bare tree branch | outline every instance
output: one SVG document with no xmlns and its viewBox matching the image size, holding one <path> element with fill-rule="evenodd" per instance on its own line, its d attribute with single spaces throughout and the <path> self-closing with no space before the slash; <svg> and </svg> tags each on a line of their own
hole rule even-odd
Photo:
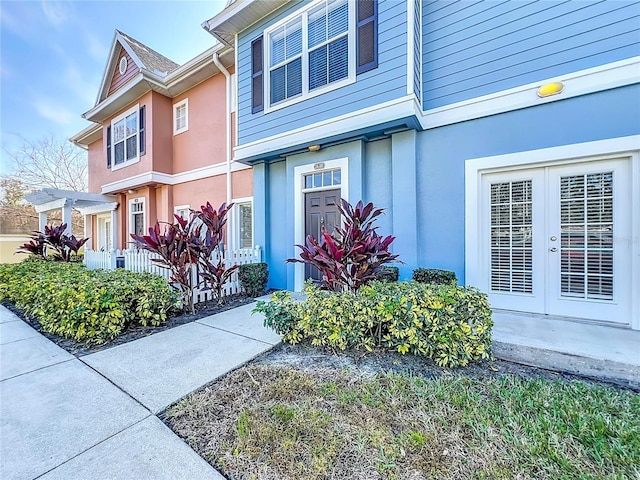
<svg viewBox="0 0 640 480">
<path fill-rule="evenodd" d="M 21 180 L 30 190 L 44 188 L 53 188 L 78 191 L 86 191 L 88 186 L 88 165 L 87 152 L 67 141 L 58 139 L 53 136 L 33 140 L 17 135 L 22 141 L 21 147 L 15 150 L 3 149 L 14 162 L 14 174 L 5 177 Z"/>
</svg>

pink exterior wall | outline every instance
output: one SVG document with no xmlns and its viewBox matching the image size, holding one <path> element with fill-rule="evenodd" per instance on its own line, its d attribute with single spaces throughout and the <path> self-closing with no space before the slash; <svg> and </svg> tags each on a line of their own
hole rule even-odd
<svg viewBox="0 0 640 480">
<path fill-rule="evenodd" d="M 172 128 L 173 116 L 173 100 L 156 92 L 151 92 L 152 96 L 151 109 L 147 112 L 148 126 L 152 138 L 147 138 L 147 145 L 151 139 L 152 145 L 151 151 L 154 171 L 171 174 L 173 171 L 173 157 L 172 152 L 173 146 L 173 132 Z"/>
<path fill-rule="evenodd" d="M 174 206 L 188 205 L 194 209 L 198 209 L 208 201 L 217 209 L 226 199 L 226 175 L 218 175 L 218 176 L 206 178 L 176 185 L 173 186 L 173 200 L 172 211 Z"/>
<path fill-rule="evenodd" d="M 253 169 L 247 169 L 232 173 L 232 199 L 238 198 L 251 197 L 253 196 Z"/>
<path fill-rule="evenodd" d="M 101 193 L 101 186 L 107 169 L 106 166 L 106 147 L 104 144 L 102 139 L 98 140 L 99 141 L 94 142 L 88 146 L 88 168 L 89 192 L 94 193 Z"/>
<path fill-rule="evenodd" d="M 188 130 L 173 136 L 173 174 L 225 162 L 226 160 L 226 145 L 225 134 L 226 130 L 225 113 L 225 77 L 221 74 L 217 74 L 196 86 L 172 100 L 171 123 L 173 119 L 173 105 L 187 98 L 188 102 Z M 171 133 L 173 135 L 173 122 Z"/>
</svg>

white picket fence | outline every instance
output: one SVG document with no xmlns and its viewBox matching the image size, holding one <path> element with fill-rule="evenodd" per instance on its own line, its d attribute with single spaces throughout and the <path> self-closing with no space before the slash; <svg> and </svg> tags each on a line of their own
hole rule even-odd
<svg viewBox="0 0 640 480">
<path fill-rule="evenodd" d="M 101 269 L 110 270 L 116 268 L 120 265 L 127 270 L 138 272 L 150 272 L 162 276 L 168 280 L 171 275 L 170 270 L 151 260 L 160 256 L 149 251 L 138 249 L 133 249 L 102 251 L 94 251 L 87 248 L 84 253 L 84 263 L 89 270 Z M 225 250 L 223 258 L 227 268 L 238 265 L 261 262 L 261 250 L 259 246 L 249 249 Z M 241 287 L 236 270 L 225 285 L 223 291 L 224 296 L 240 293 Z M 194 304 L 212 299 L 213 295 L 210 290 L 197 289 L 194 293 Z M 194 266 L 192 272 L 194 283 L 200 285 L 201 281 L 198 274 L 198 269 Z M 217 254 L 212 260 L 217 261 Z"/>
</svg>

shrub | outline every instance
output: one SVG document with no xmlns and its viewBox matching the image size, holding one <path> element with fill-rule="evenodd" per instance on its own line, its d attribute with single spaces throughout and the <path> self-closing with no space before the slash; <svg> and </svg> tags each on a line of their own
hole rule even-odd
<svg viewBox="0 0 640 480">
<path fill-rule="evenodd" d="M 418 268 L 413 271 L 413 280 L 421 283 L 444 284 L 457 284 L 457 280 L 455 272 L 446 270 L 421 268 Z"/>
<path fill-rule="evenodd" d="M 0 265 L 0 300 L 7 300 L 38 320 L 43 331 L 90 344 L 100 344 L 114 339 L 131 325 L 159 325 L 167 320 L 168 316 L 176 305 L 177 297 L 162 277 L 148 273 L 136 273 L 120 269 L 112 271 L 91 271 L 77 263 L 59 263 L 41 260 L 9 265 Z"/>
<path fill-rule="evenodd" d="M 238 275 L 241 286 L 250 297 L 256 297 L 260 295 L 265 291 L 268 280 L 268 265 L 265 263 L 252 263 L 248 264 L 240 265 Z"/>
<path fill-rule="evenodd" d="M 376 273 L 376 280 L 382 282 L 397 282 L 399 278 L 399 268 L 392 266 L 382 266 Z"/>
<path fill-rule="evenodd" d="M 238 265 L 227 267 L 217 247 L 223 242 L 226 216 L 233 205 L 224 204 L 217 210 L 208 202 L 198 210 L 191 210 L 189 221 L 175 214 L 176 224 L 167 223 L 162 233 L 158 220 L 149 230 L 149 235 L 130 235 L 138 247 L 156 253 L 160 258 L 151 260 L 171 269 L 171 280 L 181 292 L 183 308 L 191 313 L 196 312 L 193 301 L 194 291 L 201 285 L 194 283 L 193 266 L 198 266 L 200 275 L 206 288 L 211 289 L 218 302 L 222 303 L 222 288 Z"/>
<path fill-rule="evenodd" d="M 299 303 L 294 301 L 288 293 L 279 293 L 274 295 L 271 302 L 259 302 L 254 310 L 265 314 L 265 325 L 274 329 L 288 342 L 310 341 L 312 345 L 341 349 L 382 347 L 398 351 L 403 354 L 410 353 L 431 358 L 439 365 L 453 367 L 466 365 L 471 361 L 490 357 L 492 319 L 486 295 L 471 287 L 459 287 L 452 284 L 444 285 L 424 284 L 416 282 L 383 283 L 375 282 L 362 288 L 357 292 L 328 292 L 309 285 L 306 290 L 307 299 Z"/>
<path fill-rule="evenodd" d="M 383 209 L 376 209 L 371 202 L 365 206 L 361 200 L 354 207 L 342 198 L 338 207 L 343 219 L 342 227 L 336 226 L 332 234 L 327 233 L 323 225 L 322 230 L 322 241 L 310 235 L 306 237 L 306 245 L 297 245 L 301 250 L 300 259 L 287 259 L 287 262 L 297 262 L 309 264 L 317 268 L 322 275 L 322 282 L 325 288 L 338 292 L 346 290 L 355 292 L 363 285 L 375 279 L 379 266 L 396 261 L 398 255 L 391 254 L 389 247 L 396 237 L 391 236 L 383 237 L 379 235 L 373 225 L 378 216 L 382 214 Z"/>
<path fill-rule="evenodd" d="M 37 231 L 32 233 L 30 242 L 26 243 L 19 247 L 16 253 L 26 253 L 43 259 L 47 258 L 48 250 L 53 249 L 52 260 L 69 262 L 78 257 L 78 251 L 88 240 L 88 238 L 78 239 L 73 235 L 65 235 L 67 224 L 64 223 L 58 226 L 45 226 L 44 232 Z"/>
</svg>

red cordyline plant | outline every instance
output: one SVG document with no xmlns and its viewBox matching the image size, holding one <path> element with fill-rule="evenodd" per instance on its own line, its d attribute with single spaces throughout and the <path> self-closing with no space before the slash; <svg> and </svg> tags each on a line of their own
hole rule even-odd
<svg viewBox="0 0 640 480">
<path fill-rule="evenodd" d="M 44 232 L 36 231 L 31 235 L 31 240 L 18 248 L 17 253 L 25 253 L 35 255 L 43 259 L 47 258 L 47 251 L 50 247 L 54 252 L 51 256 L 53 260 L 58 261 L 70 262 L 74 256 L 77 256 L 79 250 L 88 240 L 88 238 L 78 239 L 73 235 L 65 235 L 67 224 L 64 223 L 58 226 L 45 226 Z"/>
<path fill-rule="evenodd" d="M 363 285 L 376 278 L 376 272 L 382 265 L 397 261 L 398 255 L 394 255 L 388 250 L 395 237 L 391 236 L 383 237 L 378 234 L 373 224 L 378 216 L 383 213 L 383 209 L 376 209 L 371 202 L 365 206 L 361 200 L 354 207 L 342 198 L 338 206 L 343 218 L 343 227 L 336 226 L 332 234 L 327 233 L 323 225 L 321 242 L 310 235 L 306 237 L 306 245 L 295 245 L 301 249 L 300 259 L 288 259 L 287 262 L 298 262 L 312 265 L 320 271 L 324 287 L 334 291 L 350 291 L 355 292 Z"/>
<path fill-rule="evenodd" d="M 187 312 L 195 313 L 194 292 L 201 284 L 192 273 L 196 267 L 205 287 L 213 291 L 218 303 L 222 302 L 222 289 L 229 277 L 238 267 L 235 265 L 227 269 L 219 252 L 219 246 L 223 240 L 227 213 L 233 205 L 224 204 L 216 211 L 208 201 L 199 211 L 193 209 L 188 220 L 176 215 L 174 224 L 167 223 L 162 234 L 160 222 L 156 221 L 155 225 L 149 229 L 149 235 L 142 236 L 131 234 L 138 247 L 158 254 L 160 258 L 151 260 L 171 270 L 171 280 L 176 284 L 182 295 L 183 307 Z"/>
</svg>

